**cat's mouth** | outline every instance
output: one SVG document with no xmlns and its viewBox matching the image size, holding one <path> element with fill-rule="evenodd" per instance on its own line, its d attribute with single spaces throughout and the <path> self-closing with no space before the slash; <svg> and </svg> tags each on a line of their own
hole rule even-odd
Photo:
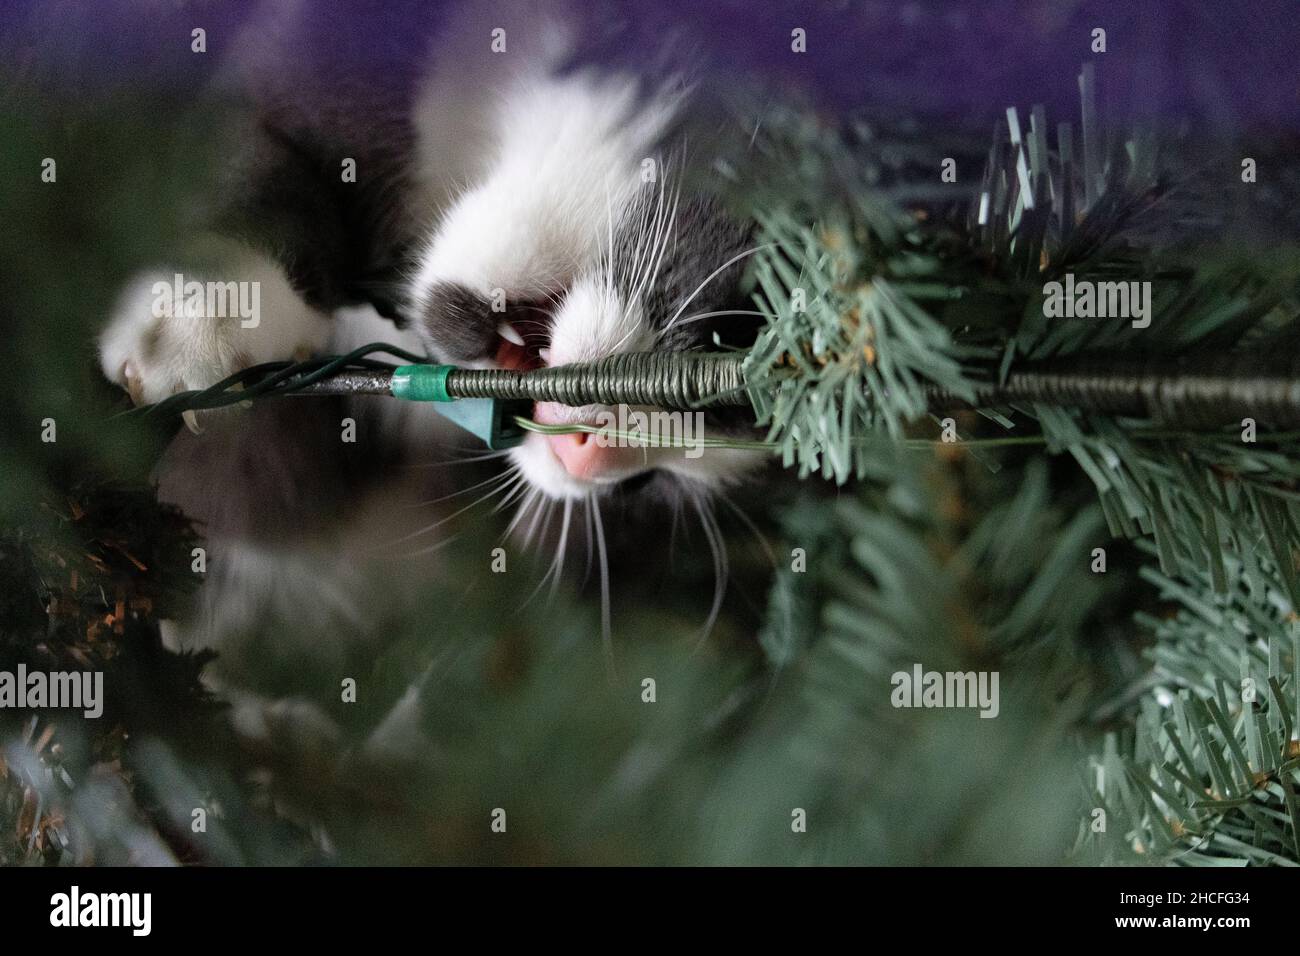
<svg viewBox="0 0 1300 956">
<path fill-rule="evenodd" d="M 549 365 L 550 324 L 547 315 L 540 309 L 526 307 L 514 309 L 509 319 L 498 323 L 496 345 L 493 361 L 500 368 L 527 371 Z"/>
<path fill-rule="evenodd" d="M 537 445 L 547 448 L 553 466 L 564 472 L 566 486 L 583 493 L 637 479 L 644 473 L 649 478 L 649 469 L 645 467 L 645 451 L 607 447 L 590 433 L 579 432 L 534 437 Z M 550 362 L 551 327 L 548 315 L 541 309 L 514 308 L 508 319 L 498 324 L 493 362 L 500 368 L 527 371 L 548 366 Z M 580 410 L 543 402 L 534 404 L 532 414 L 533 420 L 550 425 L 599 425 L 589 408 Z"/>
<path fill-rule="evenodd" d="M 493 361 L 499 368 L 522 371 L 528 371 L 549 365 L 551 330 L 548 316 L 540 308 L 514 307 L 508 319 L 498 323 Z M 588 436 L 580 435 L 572 438 L 568 436 L 538 438 L 540 442 L 549 445 L 558 465 L 580 482 L 591 481 L 587 468 L 577 468 L 567 461 L 565 442 L 583 443 Z M 534 403 L 531 418 L 537 421 L 550 424 L 570 424 L 566 410 L 546 403 Z"/>
</svg>

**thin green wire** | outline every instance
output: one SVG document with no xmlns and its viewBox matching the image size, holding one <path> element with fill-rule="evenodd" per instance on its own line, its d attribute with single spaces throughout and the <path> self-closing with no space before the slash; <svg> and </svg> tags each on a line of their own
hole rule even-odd
<svg viewBox="0 0 1300 956">
<path fill-rule="evenodd" d="M 389 363 L 365 358 L 372 353 L 385 353 L 409 363 L 424 363 L 428 358 L 379 341 L 362 346 L 345 355 L 330 358 L 297 362 L 271 362 L 245 368 L 204 389 L 178 392 L 155 404 L 127 410 L 121 415 L 168 415 L 190 410 L 204 410 L 230 406 L 271 393 L 282 395 L 294 392 L 323 379 L 351 365 L 369 369 L 391 369 L 397 367 Z M 245 382 L 261 378 L 256 384 L 246 389 L 241 387 Z"/>
</svg>

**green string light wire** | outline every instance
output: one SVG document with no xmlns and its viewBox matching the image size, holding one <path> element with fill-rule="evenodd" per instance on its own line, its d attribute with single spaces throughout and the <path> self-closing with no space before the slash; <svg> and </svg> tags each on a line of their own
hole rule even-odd
<svg viewBox="0 0 1300 956">
<path fill-rule="evenodd" d="M 386 383 L 396 366 L 369 358 L 374 353 L 385 353 L 408 362 L 422 363 L 426 358 L 386 343 L 373 343 L 361 347 L 345 355 L 297 362 L 274 362 L 251 366 L 233 374 L 205 389 L 178 392 L 157 403 L 128 410 L 124 415 L 167 417 L 185 412 L 225 407 L 269 395 L 309 394 L 314 387 L 340 376 L 366 374 L 379 377 Z M 344 393 L 326 388 L 323 393 Z"/>
</svg>

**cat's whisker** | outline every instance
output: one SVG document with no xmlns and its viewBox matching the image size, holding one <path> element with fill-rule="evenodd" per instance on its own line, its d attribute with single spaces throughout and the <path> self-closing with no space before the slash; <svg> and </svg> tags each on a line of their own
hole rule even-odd
<svg viewBox="0 0 1300 956">
<path fill-rule="evenodd" d="M 638 190 L 629 203 L 624 219 L 624 230 L 632 235 L 631 252 L 625 261 L 616 258 L 614 238 L 611 231 L 604 253 L 604 284 L 607 297 L 612 295 L 617 279 L 627 279 L 635 274 L 644 251 L 644 235 L 647 218 L 648 203 L 644 190 Z M 608 212 L 607 223 L 612 222 L 612 212 Z"/>
<path fill-rule="evenodd" d="M 484 480 L 467 487 L 436 498 L 425 501 L 412 503 L 403 506 L 407 508 L 417 508 L 431 506 L 472 492 L 484 486 L 501 480 L 508 473 L 495 474 Z"/>
<path fill-rule="evenodd" d="M 710 318 L 733 315 L 756 316 L 771 319 L 776 318 L 768 313 L 752 310 L 728 309 L 695 314 L 677 321 L 673 327 L 682 326 Z M 657 331 L 656 336 L 660 338 L 669 331 L 669 326 Z"/>
<path fill-rule="evenodd" d="M 660 179 L 659 203 L 656 212 L 656 218 L 646 231 L 646 238 L 649 244 L 646 259 L 646 267 L 637 286 L 629 298 L 629 303 L 638 301 L 647 288 L 652 288 L 658 274 L 671 239 L 675 246 L 676 234 L 673 228 L 675 223 L 680 196 L 680 183 L 674 190 L 672 205 L 665 217 L 663 213 L 667 173 L 666 167 Z"/>
<path fill-rule="evenodd" d="M 612 198 L 608 182 L 606 182 L 606 209 L 607 235 L 605 276 L 606 296 L 612 297 L 614 281 L 615 255 L 614 232 L 614 218 Z"/>
<path fill-rule="evenodd" d="M 679 525 L 682 519 L 683 495 L 671 495 L 672 505 L 672 510 L 669 533 L 669 544 L 668 542 L 670 567 L 675 568 L 676 541 Z"/>
<path fill-rule="evenodd" d="M 427 547 L 403 553 L 400 557 L 406 559 L 424 556 L 441 550 L 447 547 L 458 539 L 460 535 L 451 535 L 440 540 L 436 543 Z"/>
<path fill-rule="evenodd" d="M 755 523 L 729 496 L 722 492 L 714 491 L 718 498 L 731 509 L 731 510 L 751 532 L 762 548 L 773 568 L 777 567 L 778 563 L 774 549 Z"/>
<path fill-rule="evenodd" d="M 652 288 L 659 275 L 666 254 L 670 246 L 675 249 L 677 242 L 677 233 L 675 229 L 676 220 L 681 196 L 681 186 L 680 181 L 674 189 L 672 205 L 667 218 L 656 241 L 659 248 L 659 254 L 655 261 L 653 269 L 647 280 L 647 287 Z"/>
<path fill-rule="evenodd" d="M 554 572 L 550 590 L 551 597 L 553 598 L 557 590 L 561 579 L 567 547 L 568 535 L 571 523 L 572 509 L 572 499 L 565 498 L 560 536 L 553 565 Z"/>
<path fill-rule="evenodd" d="M 441 467 L 453 465 L 471 464 L 500 458 L 510 454 L 508 449 L 482 454 L 472 455 L 460 458 L 429 462 L 413 463 L 402 466 L 408 469 L 420 469 Z"/>
<path fill-rule="evenodd" d="M 607 669 L 607 675 L 611 684 L 617 677 L 612 639 L 610 583 L 608 558 L 602 521 L 599 510 L 599 501 L 593 493 L 588 499 L 589 510 L 594 522 L 599 562 L 601 597 L 601 634 Z"/>
<path fill-rule="evenodd" d="M 504 541 L 509 538 L 514 529 L 519 526 L 524 518 L 530 511 L 541 494 L 540 490 L 532 487 L 524 496 L 514 516 L 501 536 L 498 541 Z"/>
<path fill-rule="evenodd" d="M 554 309 L 561 308 L 563 301 L 563 290 L 557 290 L 549 288 L 542 288 L 539 293 L 543 298 L 550 302 Z"/>
<path fill-rule="evenodd" d="M 550 516 L 554 501 L 542 497 L 539 491 L 538 499 L 534 504 L 532 511 L 533 517 L 525 534 L 524 544 L 526 548 L 531 547 L 540 525 L 544 534 L 545 530 L 549 525 Z"/>
<path fill-rule="evenodd" d="M 646 242 L 645 268 L 641 273 L 639 283 L 629 296 L 624 313 L 625 319 L 630 318 L 632 305 L 638 302 L 648 288 L 652 288 L 670 245 L 676 246 L 676 233 L 674 228 L 680 196 L 680 185 L 675 189 L 672 204 L 667 213 L 663 213 L 664 185 L 667 177 L 666 173 L 661 177 L 660 204 L 655 219 L 644 231 L 643 236 Z M 640 324 L 629 321 L 629 328 L 610 350 L 615 353 L 621 351 L 628 340 L 642 331 Z M 637 266 L 639 270 L 641 260 L 638 255 Z"/>
<path fill-rule="evenodd" d="M 629 285 L 631 290 L 622 304 L 621 318 L 625 323 L 630 319 L 633 305 L 643 291 L 653 254 L 652 232 L 662 212 L 663 192 L 663 178 L 659 177 L 659 186 L 654 199 L 647 198 L 647 190 L 642 189 L 632 200 L 623 221 L 623 227 L 632 237 L 630 253 L 621 259 L 616 257 L 614 235 L 611 227 L 604 252 L 603 275 L 604 293 L 607 301 L 617 301 L 616 289 Z M 636 323 L 629 323 L 628 331 L 606 350 L 612 353 L 619 351 L 630 336 L 636 333 Z M 612 226 L 612 210 L 606 221 Z"/>
<path fill-rule="evenodd" d="M 385 545 L 376 545 L 374 550 L 384 547 L 390 547 L 423 535 L 439 528 L 460 515 L 500 493 L 505 488 L 510 486 L 510 482 L 505 480 L 513 478 L 515 485 L 524 480 L 516 465 L 499 477 L 503 482 L 496 487 L 491 488 L 482 496 L 447 516 L 423 528 L 398 538 Z"/>
<path fill-rule="evenodd" d="M 661 185 L 658 202 L 653 220 L 643 222 L 638 234 L 638 249 L 636 259 L 629 271 L 629 275 L 640 275 L 637 284 L 627 297 L 621 316 L 628 327 L 626 332 L 607 350 L 612 353 L 620 352 L 629 340 L 643 330 L 641 324 L 632 320 L 634 315 L 633 308 L 656 278 L 667 247 L 667 238 L 673 234 L 672 227 L 676 214 L 676 202 L 680 195 L 679 190 L 675 195 L 672 209 L 665 216 L 663 186 L 666 175 L 660 178 Z"/>
<path fill-rule="evenodd" d="M 615 354 L 619 353 L 630 338 L 642 330 L 636 322 L 628 322 L 629 328 L 619 340 L 608 350 L 610 354 Z"/>
<path fill-rule="evenodd" d="M 639 281 L 629 297 L 629 303 L 637 301 L 651 283 L 655 260 L 655 250 L 661 246 L 661 237 L 664 227 L 664 212 L 667 169 L 663 168 L 659 180 L 659 187 L 653 216 L 642 215 L 642 225 L 639 235 L 640 240 L 637 257 L 633 265 L 629 270 L 629 275 L 639 275 Z"/>
<path fill-rule="evenodd" d="M 686 308 L 704 289 L 712 281 L 732 265 L 754 254 L 777 247 L 775 243 L 767 243 L 750 249 L 731 257 L 701 282 L 699 286 L 686 298 L 673 317 L 665 326 L 665 331 L 673 327 Z"/>
<path fill-rule="evenodd" d="M 498 513 L 506 508 L 515 500 L 528 491 L 530 486 L 523 473 L 519 471 L 509 490 L 498 504 L 492 509 L 492 513 Z"/>
<path fill-rule="evenodd" d="M 547 584 L 548 578 L 551 582 L 549 599 L 553 599 L 561 579 L 572 510 L 572 499 L 565 498 L 564 503 L 560 535 L 555 554 L 550 565 L 521 607 L 527 606 Z M 549 528 L 550 516 L 555 503 L 553 500 L 548 506 L 546 528 Z"/>
<path fill-rule="evenodd" d="M 583 498 L 584 509 L 583 513 L 586 533 L 587 555 L 582 581 L 584 588 L 590 578 L 593 565 L 594 545 L 594 533 L 591 512 L 591 497 Z"/>
<path fill-rule="evenodd" d="M 719 616 L 729 574 L 729 564 L 721 530 L 702 495 L 692 495 L 691 500 L 697 512 L 712 554 L 715 577 L 715 586 L 712 606 L 694 650 L 698 652 L 711 632 Z"/>
</svg>

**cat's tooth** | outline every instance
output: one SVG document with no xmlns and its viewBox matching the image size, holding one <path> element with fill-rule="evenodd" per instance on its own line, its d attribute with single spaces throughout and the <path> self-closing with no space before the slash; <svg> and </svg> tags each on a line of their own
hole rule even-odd
<svg viewBox="0 0 1300 956">
<path fill-rule="evenodd" d="M 550 365 L 551 350 L 548 348 L 544 348 L 539 350 L 538 354 L 541 361 L 546 365 Z"/>
<path fill-rule="evenodd" d="M 520 347 L 524 347 L 525 343 L 523 338 L 512 325 L 506 322 L 499 323 L 497 331 L 499 335 L 508 342 Z"/>
<path fill-rule="evenodd" d="M 195 409 L 190 409 L 182 412 L 182 418 L 190 431 L 196 435 L 202 434 L 203 429 L 199 426 Z"/>
</svg>

